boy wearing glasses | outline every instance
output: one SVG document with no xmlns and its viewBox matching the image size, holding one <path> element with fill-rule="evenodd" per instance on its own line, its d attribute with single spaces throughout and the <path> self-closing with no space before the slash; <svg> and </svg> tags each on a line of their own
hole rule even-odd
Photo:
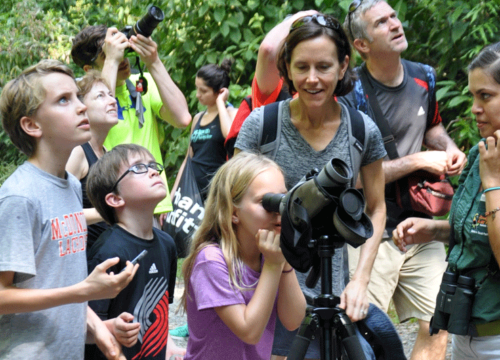
<svg viewBox="0 0 500 360">
<path fill-rule="evenodd" d="M 120 257 L 120 262 L 109 269 L 118 274 L 123 268 L 127 260 L 132 260 L 144 250 L 148 253 L 139 262 L 140 267 L 133 281 L 115 299 L 94 301 L 88 303 L 101 319 L 112 318 L 124 311 L 134 315 L 134 321 L 140 323 L 138 342 L 131 347 L 122 349 L 127 358 L 169 359 L 172 354 L 185 354 L 185 349 L 177 348 L 171 339 L 168 330 L 168 322 L 169 306 L 173 301 L 177 264 L 176 248 L 172 238 L 164 232 L 153 227 L 153 216 L 155 207 L 167 194 L 165 184 L 160 176 L 163 168 L 146 148 L 133 144 L 123 144 L 115 147 L 101 158 L 90 170 L 87 182 L 87 193 L 91 202 L 102 217 L 111 227 L 100 236 L 90 251 L 88 265 L 90 271 L 105 258 Z"/>
<path fill-rule="evenodd" d="M 401 58 L 401 54 L 408 46 L 402 25 L 395 11 L 384 0 L 355 0 L 350 6 L 344 24 L 344 29 L 351 42 L 365 62 L 356 71 L 362 80 L 358 80 L 355 90 L 338 101 L 366 112 L 380 127 L 385 119 L 395 140 L 396 156 L 386 157 L 384 164 L 385 182 L 389 184 L 418 170 L 426 170 L 435 174 L 459 175 L 465 165 L 466 158 L 447 134 L 438 110 L 435 92 L 429 84 L 435 85 L 435 71 L 429 66 L 408 61 Z M 434 311 L 436 297 L 446 265 L 444 245 L 435 241 L 414 246 L 405 253 L 400 252 L 391 240 L 392 231 L 398 223 L 411 216 L 424 217 L 428 215 L 397 207 L 394 191 L 386 188 L 387 221 L 383 239 L 374 264 L 368 288 L 369 300 L 387 312 L 392 297 L 401 322 L 416 317 L 419 323 L 419 331 L 413 350 L 411 359 L 444 359 L 447 337 L 446 331 L 429 337 L 429 322 Z M 351 273 L 357 264 L 359 255 L 355 249 L 349 249 L 349 263 Z M 362 106 L 367 93 L 372 87 L 374 96 L 369 96 L 366 107 Z M 421 151 L 422 144 L 434 151 Z M 427 81 L 417 77 L 422 72 Z M 386 146 L 387 152 L 391 154 L 389 148 L 391 141 Z"/>
</svg>

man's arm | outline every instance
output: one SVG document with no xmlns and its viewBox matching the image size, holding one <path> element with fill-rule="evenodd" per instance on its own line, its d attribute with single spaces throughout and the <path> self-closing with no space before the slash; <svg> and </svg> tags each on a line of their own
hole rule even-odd
<svg viewBox="0 0 500 360">
<path fill-rule="evenodd" d="M 103 46 L 103 53 L 105 58 L 102 70 L 101 68 L 101 73 L 108 83 L 111 93 L 115 96 L 118 69 L 120 64 L 123 60 L 126 48 L 129 48 L 129 42 L 127 36 L 114 27 L 110 27 L 107 31 Z"/>
<path fill-rule="evenodd" d="M 183 94 L 171 78 L 168 72 L 158 56 L 157 45 L 151 38 L 147 38 L 141 35 L 132 36 L 129 42 L 131 48 L 138 54 L 156 83 L 163 105 L 160 110 L 160 116 L 174 127 L 183 128 L 187 127 L 191 121 L 191 116 L 188 109 L 187 102 Z"/>
<path fill-rule="evenodd" d="M 340 307 L 346 309 L 346 313 L 352 321 L 357 321 L 365 317 L 367 313 L 361 313 L 369 307 L 366 291 L 369 282 L 372 269 L 384 231 L 386 219 L 386 209 L 384 195 L 384 173 L 382 169 L 383 160 L 381 159 L 361 168 L 361 179 L 366 199 L 366 207 L 365 211 L 372 223 L 374 232 L 372 237 L 365 242 L 361 247 L 360 256 L 356 270 L 350 281 L 341 295 L 341 302 Z"/>
<path fill-rule="evenodd" d="M 266 35 L 259 48 L 255 74 L 258 87 L 263 94 L 268 95 L 274 91 L 279 82 L 280 78 L 276 63 L 277 56 L 282 43 L 289 33 L 290 28 L 294 21 L 302 17 L 318 13 L 314 10 L 299 12 L 287 18 L 282 22 L 276 26 Z"/>
<path fill-rule="evenodd" d="M 10 271 L 0 272 L 0 315 L 16 313 L 32 312 L 71 303 L 80 303 L 85 301 L 109 298 L 114 298 L 133 278 L 137 270 L 138 265 L 133 266 L 129 261 L 124 271 L 119 274 L 107 274 L 106 270 L 112 266 L 118 264 L 119 258 L 109 259 L 98 265 L 94 271 L 84 280 L 74 285 L 62 288 L 46 289 L 25 289 L 16 287 L 13 283 L 14 277 L 14 272 Z M 43 276 L 42 273 L 36 276 Z"/>
<path fill-rule="evenodd" d="M 383 168 L 385 176 L 385 183 L 390 183 L 406 176 L 418 170 L 425 170 L 438 175 L 447 173 L 448 165 L 448 157 L 446 151 L 423 151 L 392 160 L 384 161 L 383 164 Z"/>
</svg>

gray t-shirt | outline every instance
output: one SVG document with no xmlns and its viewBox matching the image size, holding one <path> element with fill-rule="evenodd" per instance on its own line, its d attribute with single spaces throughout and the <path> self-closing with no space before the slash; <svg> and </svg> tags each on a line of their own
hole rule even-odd
<svg viewBox="0 0 500 360">
<path fill-rule="evenodd" d="M 282 122 L 280 142 L 275 160 L 284 171 L 286 185 L 289 190 L 305 175 L 313 168 L 322 169 L 326 163 L 334 157 L 342 160 L 352 167 L 349 149 L 349 141 L 347 125 L 348 117 L 348 110 L 342 104 L 341 122 L 333 139 L 322 151 L 315 151 L 292 123 L 290 117 L 290 99 L 284 102 L 282 114 Z M 257 108 L 247 117 L 240 131 L 234 147 L 244 151 L 256 151 L 259 146 L 259 124 L 262 108 Z M 363 114 L 367 121 L 369 138 L 367 142 L 367 148 L 361 163 L 362 167 L 384 157 L 386 153 L 379 130 L 371 119 Z M 343 249 L 337 249 L 332 260 L 333 292 L 338 297 L 344 288 Z M 308 296 L 313 297 L 321 293 L 319 280 L 315 289 L 310 289 L 305 286 L 305 281 L 307 274 L 297 273 L 302 290 Z"/>
<path fill-rule="evenodd" d="M 82 208 L 81 188 L 78 180 L 69 173 L 67 179 L 58 178 L 41 170 L 30 163 L 25 161 L 5 182 L 0 189 L 0 268 L 0 272 L 7 271 L 15 272 L 14 285 L 19 288 L 38 289 L 46 289 L 66 287 L 78 283 L 87 277 L 86 257 L 87 227 Z M 4 315 L 0 319 L 0 360 L 31 359 L 83 359 L 86 330 L 86 320 L 87 302 L 65 305 L 34 312 Z"/>
<path fill-rule="evenodd" d="M 429 92 L 427 82 L 411 76 L 410 73 L 415 73 L 421 68 L 429 73 L 426 77 L 436 79 L 435 70 L 429 66 L 408 61 L 403 59 L 404 78 L 401 84 L 395 87 L 388 87 L 376 80 L 367 72 L 369 80 L 374 87 L 377 101 L 390 129 L 391 133 L 395 137 L 397 151 L 400 157 L 416 153 L 421 151 L 424 138 L 428 128 L 428 115 L 432 119 L 430 127 L 439 124 L 442 120 L 438 110 L 435 92 Z M 411 209 L 402 209 L 396 204 L 395 195 L 395 183 L 390 183 L 386 190 L 387 221 L 383 239 L 391 238 L 392 232 L 399 223 L 409 217 L 414 216 L 421 217 L 425 215 L 411 211 Z M 345 96 L 338 99 L 340 103 L 356 108 L 359 104 L 358 99 L 365 96 L 360 87 L 361 83 L 358 79 L 354 90 Z M 374 118 L 372 107 L 368 106 L 368 115 Z M 429 104 L 436 104 L 432 109 Z M 356 71 L 361 71 L 359 67 Z M 385 160 L 389 160 L 388 155 Z"/>
</svg>

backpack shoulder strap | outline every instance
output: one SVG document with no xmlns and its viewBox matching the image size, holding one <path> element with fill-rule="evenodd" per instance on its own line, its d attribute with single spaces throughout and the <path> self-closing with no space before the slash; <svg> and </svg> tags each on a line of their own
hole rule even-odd
<svg viewBox="0 0 500 360">
<path fill-rule="evenodd" d="M 346 106 L 348 111 L 349 119 L 347 123 L 349 139 L 349 150 L 353 167 L 352 169 L 353 175 L 351 187 L 355 187 L 362 160 L 366 152 L 368 138 L 367 129 L 364 118 L 356 109 Z"/>
<path fill-rule="evenodd" d="M 281 121 L 280 121 L 282 112 L 283 102 L 275 102 L 263 107 L 261 112 L 259 126 L 259 152 L 273 160 L 275 159 L 279 145 L 281 133 Z"/>
<path fill-rule="evenodd" d="M 401 60 L 404 61 L 407 69 L 410 76 L 423 84 L 427 88 L 428 94 L 428 109 L 427 114 L 426 125 L 427 129 L 431 127 L 437 114 L 435 113 L 438 111 L 436 102 L 435 98 L 436 84 L 436 79 L 433 68 L 428 65 L 420 63 L 413 63 L 405 60 Z"/>
<path fill-rule="evenodd" d="M 368 98 L 368 101 L 372 110 L 374 114 L 375 118 L 373 119 L 379 128 L 383 139 L 386 150 L 390 159 L 395 159 L 399 157 L 396 146 L 395 138 L 391 131 L 390 126 L 381 109 L 377 100 L 376 95 L 375 89 L 373 85 L 368 76 L 366 66 L 363 64 L 360 68 L 358 75 L 363 86 L 365 92 Z"/>
</svg>

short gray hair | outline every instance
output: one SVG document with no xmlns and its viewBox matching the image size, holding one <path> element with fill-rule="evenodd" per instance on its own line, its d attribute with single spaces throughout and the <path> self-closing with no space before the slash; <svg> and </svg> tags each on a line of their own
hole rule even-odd
<svg viewBox="0 0 500 360">
<path fill-rule="evenodd" d="M 365 39 L 372 43 L 373 39 L 368 36 L 366 29 L 367 25 L 361 18 L 367 11 L 377 4 L 381 2 L 386 2 L 386 0 L 361 0 L 361 3 L 357 9 L 351 13 L 346 15 L 343 25 L 344 30 L 352 44 L 355 39 Z M 350 18 L 350 24 L 349 21 L 349 16 Z"/>
</svg>

